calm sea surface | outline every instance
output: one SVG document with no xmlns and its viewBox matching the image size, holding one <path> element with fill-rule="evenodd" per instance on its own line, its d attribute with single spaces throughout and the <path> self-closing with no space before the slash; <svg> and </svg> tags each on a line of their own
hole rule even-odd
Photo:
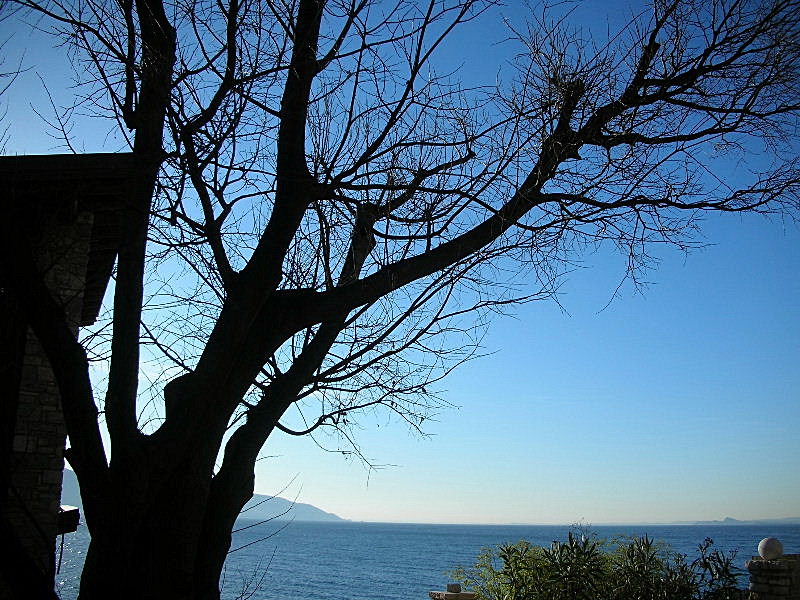
<svg viewBox="0 0 800 600">
<path fill-rule="evenodd" d="M 500 526 L 392 524 L 344 522 L 325 523 L 295 522 L 279 524 L 271 522 L 242 530 L 234 535 L 233 551 L 229 556 L 223 590 L 224 600 L 240 598 L 287 600 L 426 600 L 428 590 L 443 589 L 449 580 L 447 573 L 458 566 L 471 566 L 482 548 L 525 539 L 539 545 L 548 545 L 555 540 L 564 540 L 569 530 L 568 526 Z M 588 528 L 603 539 L 620 535 L 646 535 L 666 542 L 675 550 L 694 558 L 697 545 L 710 536 L 720 550 L 738 550 L 736 563 L 741 567 L 755 552 L 759 540 L 772 535 L 783 541 L 785 553 L 800 553 L 800 526 L 595 526 Z M 62 600 L 74 600 L 77 595 L 79 575 L 89 538 L 84 526 L 78 532 L 65 536 L 61 571 L 57 578 Z M 254 523 L 243 520 L 238 523 L 239 528 Z"/>
</svg>

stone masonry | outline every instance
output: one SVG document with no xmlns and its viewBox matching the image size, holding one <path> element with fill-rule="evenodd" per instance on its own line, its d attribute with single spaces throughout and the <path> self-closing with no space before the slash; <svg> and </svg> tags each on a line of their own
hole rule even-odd
<svg viewBox="0 0 800 600">
<path fill-rule="evenodd" d="M 127 201 L 133 170 L 132 154 L 86 154 L 0 157 L 0 193 L 9 210 L 7 215 L 24 235 L 47 287 L 63 308 L 73 334 L 77 336 L 79 327 L 93 323 L 97 316 L 118 249 L 120 230 L 119 208 Z M 8 374 L 3 409 L 9 424 L 2 429 L 3 483 L 8 489 L 0 497 L 3 520 L 44 582 L 53 582 L 56 567 L 55 546 L 58 532 L 66 432 L 56 380 L 42 346 L 18 315 L 5 314 L 3 332 L 19 331 L 17 350 L 5 352 L 0 372 Z M 0 600 L 9 584 L 0 578 Z"/>
<path fill-rule="evenodd" d="M 44 352 L 33 332 L 28 330 L 21 376 L 11 460 L 10 486 L 6 513 L 9 522 L 19 534 L 22 542 L 43 573 L 51 579 L 55 572 L 55 546 L 62 480 L 66 434 L 55 378 Z M 63 306 L 76 336 L 80 318 L 92 220 L 92 213 L 79 213 L 74 220 L 55 217 L 42 225 L 38 239 L 31 240 L 38 264 L 43 273 L 47 286 Z"/>
<path fill-rule="evenodd" d="M 750 583 L 749 587 L 751 600 L 800 600 L 800 554 L 789 554 L 773 560 L 765 560 L 759 557 L 755 557 L 747 563 L 747 568 L 750 574 Z"/>
</svg>

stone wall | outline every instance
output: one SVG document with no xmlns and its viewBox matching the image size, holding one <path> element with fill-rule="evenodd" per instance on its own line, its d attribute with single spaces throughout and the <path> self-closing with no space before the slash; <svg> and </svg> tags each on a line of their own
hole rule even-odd
<svg viewBox="0 0 800 600">
<path fill-rule="evenodd" d="M 800 554 L 788 554 L 772 560 L 766 560 L 756 556 L 746 564 L 750 575 L 750 583 L 749 587 L 751 600 L 800 600 Z"/>
<path fill-rule="evenodd" d="M 30 555 L 47 578 L 52 579 L 55 573 L 55 548 L 59 507 L 60 503 L 66 434 L 55 377 L 43 350 L 35 335 L 28 330 L 19 391 L 10 467 L 10 484 L 6 512 L 8 520 Z M 38 265 L 45 275 L 45 282 L 64 308 L 76 336 L 80 318 L 93 215 L 88 212 L 74 214 L 66 210 L 49 215 L 30 237 Z"/>
</svg>

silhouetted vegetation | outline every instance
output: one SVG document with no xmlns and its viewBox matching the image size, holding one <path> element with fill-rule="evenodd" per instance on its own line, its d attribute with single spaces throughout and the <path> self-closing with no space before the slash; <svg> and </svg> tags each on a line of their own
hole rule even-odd
<svg viewBox="0 0 800 600">
<path fill-rule="evenodd" d="M 553 542 L 549 548 L 535 546 L 526 541 L 483 550 L 474 567 L 457 569 L 453 575 L 466 589 L 477 592 L 479 600 L 729 600 L 742 598 L 742 593 L 738 588 L 739 569 L 733 565 L 734 553 L 725 553 L 713 547 L 713 542 L 709 537 L 699 546 L 697 557 L 690 562 L 687 556 L 670 550 L 666 545 L 655 542 L 648 537 L 607 541 L 586 534 L 570 532 L 566 542 Z"/>
</svg>

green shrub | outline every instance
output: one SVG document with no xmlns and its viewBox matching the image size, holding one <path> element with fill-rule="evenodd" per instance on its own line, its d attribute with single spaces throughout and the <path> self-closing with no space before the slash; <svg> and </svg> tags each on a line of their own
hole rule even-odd
<svg viewBox="0 0 800 600">
<path fill-rule="evenodd" d="M 467 590 L 477 592 L 479 600 L 737 600 L 742 597 L 738 587 L 738 570 L 733 564 L 735 553 L 725 554 L 713 548 L 713 541 L 707 538 L 698 548 L 699 556 L 690 563 L 687 558 L 648 538 L 620 539 L 608 542 L 589 535 L 570 532 L 566 542 L 555 542 L 548 548 L 534 546 L 525 541 L 483 550 L 473 568 L 458 568 L 452 575 Z"/>
</svg>

